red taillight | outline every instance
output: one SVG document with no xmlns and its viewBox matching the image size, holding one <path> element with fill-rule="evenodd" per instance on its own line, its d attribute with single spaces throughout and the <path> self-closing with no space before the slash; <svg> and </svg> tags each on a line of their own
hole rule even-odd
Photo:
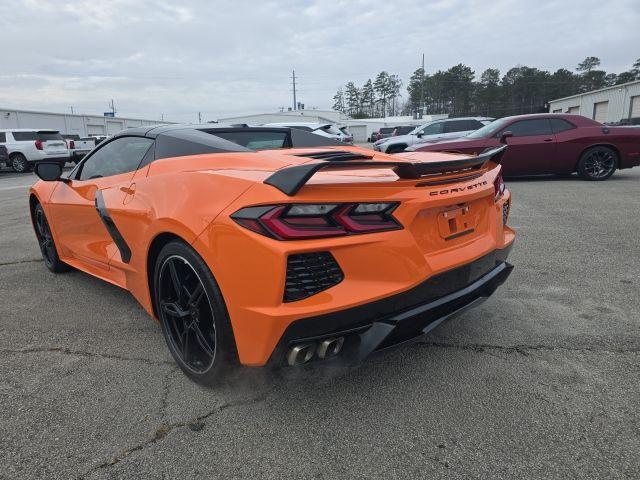
<svg viewBox="0 0 640 480">
<path fill-rule="evenodd" d="M 387 203 L 347 203 L 325 204 L 295 204 L 273 205 L 243 208 L 230 216 L 239 224 L 252 231 L 281 240 L 316 238 L 385 231 L 403 228 L 391 214 L 398 205 L 395 201 Z"/>
<path fill-rule="evenodd" d="M 505 189 L 506 188 L 504 182 L 501 171 L 499 172 L 495 180 L 494 181 L 494 191 L 495 193 L 494 200 L 497 201 L 504 195 Z"/>
<path fill-rule="evenodd" d="M 35 142 L 35 146 L 37 150 L 43 150 L 43 144 L 41 140 L 36 140 Z"/>
<path fill-rule="evenodd" d="M 69 143 L 69 149 L 75 149 L 75 144 L 73 140 L 70 140 Z"/>
</svg>

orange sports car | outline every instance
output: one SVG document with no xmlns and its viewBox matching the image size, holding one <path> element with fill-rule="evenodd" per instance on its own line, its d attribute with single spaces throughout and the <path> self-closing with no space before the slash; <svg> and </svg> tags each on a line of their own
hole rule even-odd
<svg viewBox="0 0 640 480">
<path fill-rule="evenodd" d="M 373 353 L 420 337 L 445 320 L 488 297 L 508 277 L 513 267 L 505 261 L 515 236 L 507 224 L 511 198 L 501 178 L 499 160 L 506 147 L 495 148 L 476 156 L 418 152 L 391 156 L 356 147 L 348 147 L 302 130 L 268 127 L 225 127 L 206 125 L 168 125 L 128 129 L 102 143 L 65 176 L 57 163 L 40 162 L 34 169 L 41 180 L 30 189 L 31 218 L 46 266 L 56 274 L 73 267 L 128 290 L 161 326 L 168 347 L 180 368 L 196 382 L 211 385 L 232 365 L 300 365 L 312 362 L 355 363 Z"/>
</svg>

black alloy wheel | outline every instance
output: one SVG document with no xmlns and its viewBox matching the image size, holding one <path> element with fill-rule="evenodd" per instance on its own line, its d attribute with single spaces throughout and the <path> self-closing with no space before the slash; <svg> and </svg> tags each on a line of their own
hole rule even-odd
<svg viewBox="0 0 640 480">
<path fill-rule="evenodd" d="M 60 260 L 58 255 L 50 228 L 44 211 L 41 205 L 37 204 L 34 210 L 34 224 L 36 232 L 36 235 L 45 266 L 51 271 L 55 273 L 58 273 L 69 270 L 69 266 Z"/>
<path fill-rule="evenodd" d="M 598 181 L 605 180 L 612 176 L 618 165 L 618 158 L 616 152 L 607 147 L 593 147 L 584 152 L 580 160 L 578 167 L 578 172 L 582 178 L 589 180 Z"/>
<path fill-rule="evenodd" d="M 217 285 L 205 263 L 188 245 L 175 241 L 168 244 L 162 249 L 156 263 L 155 285 L 155 306 L 167 344 L 176 362 L 185 373 L 196 382 L 207 385 L 212 385 L 220 379 L 227 367 L 234 363 L 235 348 L 227 312 Z"/>
</svg>

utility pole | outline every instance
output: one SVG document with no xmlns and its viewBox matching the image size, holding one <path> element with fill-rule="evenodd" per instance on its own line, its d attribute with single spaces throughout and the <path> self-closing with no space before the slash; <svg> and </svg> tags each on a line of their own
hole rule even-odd
<svg viewBox="0 0 640 480">
<path fill-rule="evenodd" d="M 201 124 L 202 123 L 201 116 L 201 112 L 198 112 L 198 120 L 199 122 L 197 123 Z"/>
<path fill-rule="evenodd" d="M 73 116 L 74 112 L 73 106 L 70 106 L 71 113 Z"/>
<path fill-rule="evenodd" d="M 161 121 L 164 121 L 164 115 L 165 114 L 161 113 Z"/>
<path fill-rule="evenodd" d="M 422 61 L 421 82 L 421 90 L 420 107 L 422 115 L 424 115 L 424 87 L 425 65 L 424 63 L 425 57 L 423 52 L 422 57 Z"/>
<path fill-rule="evenodd" d="M 113 98 L 111 99 L 109 107 L 111 108 L 113 115 L 115 118 L 116 111 Z"/>
<path fill-rule="evenodd" d="M 292 73 L 293 94 L 293 110 L 297 110 L 297 106 L 296 89 L 296 83 L 295 70 L 293 70 Z"/>
</svg>

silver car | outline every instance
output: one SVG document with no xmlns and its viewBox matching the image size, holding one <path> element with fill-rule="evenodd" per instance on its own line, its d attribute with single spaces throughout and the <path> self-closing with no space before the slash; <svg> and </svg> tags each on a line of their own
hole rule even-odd
<svg viewBox="0 0 640 480">
<path fill-rule="evenodd" d="M 377 141 L 373 146 L 374 150 L 390 154 L 403 152 L 409 146 L 419 143 L 445 138 L 452 138 L 464 136 L 492 122 L 495 119 L 487 117 L 465 117 L 463 118 L 457 118 L 434 120 L 417 127 L 407 135 L 394 136 Z"/>
</svg>

